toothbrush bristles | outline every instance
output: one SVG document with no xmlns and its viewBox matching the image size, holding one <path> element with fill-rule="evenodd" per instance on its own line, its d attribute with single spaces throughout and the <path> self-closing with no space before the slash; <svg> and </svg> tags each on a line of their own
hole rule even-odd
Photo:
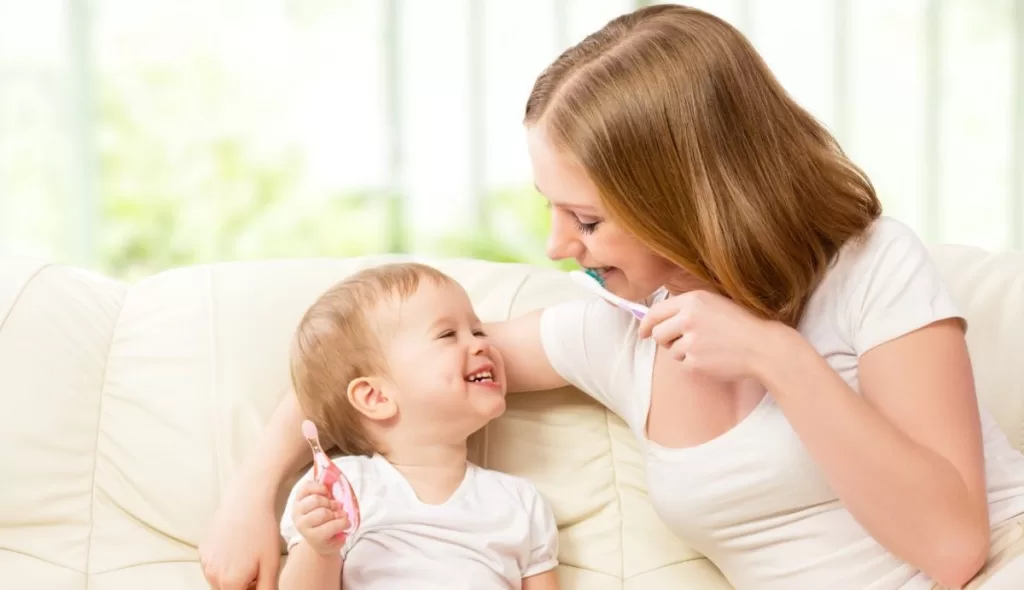
<svg viewBox="0 0 1024 590">
<path fill-rule="evenodd" d="M 599 283 L 603 288 L 605 284 L 604 280 L 599 273 L 595 270 L 588 268 L 584 270 L 584 273 L 591 277 Z"/>
<path fill-rule="evenodd" d="M 311 446 L 314 453 L 323 452 L 318 438 L 318 432 L 314 423 L 307 419 L 303 421 L 301 428 L 303 436 Z"/>
</svg>

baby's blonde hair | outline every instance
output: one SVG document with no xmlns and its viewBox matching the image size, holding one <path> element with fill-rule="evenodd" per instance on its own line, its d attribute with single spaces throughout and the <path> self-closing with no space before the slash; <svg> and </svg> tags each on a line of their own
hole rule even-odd
<svg viewBox="0 0 1024 590">
<path fill-rule="evenodd" d="M 368 434 L 363 417 L 348 401 L 347 390 L 350 383 L 360 377 L 384 374 L 389 371 L 382 352 L 389 324 L 379 316 L 382 304 L 405 301 L 415 293 L 424 279 L 442 285 L 455 283 L 451 277 L 432 267 L 418 263 L 403 262 L 386 264 L 362 270 L 346 278 L 330 288 L 313 303 L 299 322 L 291 345 L 290 368 L 292 385 L 303 413 L 316 425 L 325 444 L 332 444 L 344 455 L 370 455 L 381 450 Z"/>
</svg>

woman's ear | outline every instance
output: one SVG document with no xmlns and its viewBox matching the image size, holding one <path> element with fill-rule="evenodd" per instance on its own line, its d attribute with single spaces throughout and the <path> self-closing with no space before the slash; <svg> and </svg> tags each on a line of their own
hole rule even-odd
<svg viewBox="0 0 1024 590">
<path fill-rule="evenodd" d="M 371 420 L 380 421 L 388 420 L 394 417 L 398 412 L 397 403 L 385 393 L 382 381 L 373 377 L 360 377 L 351 381 L 347 390 L 347 396 L 350 403 L 356 410 Z"/>
</svg>

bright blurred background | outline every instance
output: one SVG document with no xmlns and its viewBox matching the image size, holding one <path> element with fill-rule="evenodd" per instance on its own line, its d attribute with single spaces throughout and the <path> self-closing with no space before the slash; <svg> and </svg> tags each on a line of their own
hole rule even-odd
<svg viewBox="0 0 1024 590">
<path fill-rule="evenodd" d="M 214 261 L 293 256 L 337 256 L 400 251 L 543 263 L 547 211 L 532 187 L 521 123 L 524 102 L 535 77 L 560 51 L 613 17 L 644 3 L 615 0 L 0 0 L 0 255 L 38 256 L 93 267 L 130 280 L 168 267 Z M 1024 248 L 1024 0 L 708 0 L 688 3 L 715 12 L 747 33 L 790 92 L 834 131 L 849 154 L 871 174 L 888 213 L 910 224 L 930 242 L 958 242 L 994 249 Z"/>
</svg>

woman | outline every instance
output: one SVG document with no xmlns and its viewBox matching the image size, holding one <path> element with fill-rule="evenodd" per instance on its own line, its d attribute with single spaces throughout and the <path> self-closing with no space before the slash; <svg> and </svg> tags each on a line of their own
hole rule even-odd
<svg viewBox="0 0 1024 590">
<path fill-rule="evenodd" d="M 871 184 L 814 119 L 790 99 L 743 36 L 718 18 L 681 6 L 656 6 L 620 17 L 558 58 L 538 79 L 526 107 L 527 138 L 536 185 L 553 207 L 549 254 L 599 271 L 611 292 L 651 304 L 651 314 L 641 322 L 600 301 L 573 301 L 490 327 L 491 339 L 505 354 L 511 390 L 545 390 L 572 383 L 622 416 L 645 446 L 651 502 L 668 527 L 712 560 L 737 588 L 840 588 L 1023 587 L 1024 541 L 1004 547 L 1024 526 L 1024 458 L 978 408 L 963 323 L 921 241 L 904 225 L 884 217 Z M 294 396 L 286 396 L 244 469 L 277 476 L 265 489 L 235 490 L 222 507 L 202 554 L 206 575 L 215 588 L 240 588 L 258 573 L 260 587 L 270 588 L 277 564 L 277 530 L 272 503 L 278 482 L 306 461 Z"/>
</svg>

